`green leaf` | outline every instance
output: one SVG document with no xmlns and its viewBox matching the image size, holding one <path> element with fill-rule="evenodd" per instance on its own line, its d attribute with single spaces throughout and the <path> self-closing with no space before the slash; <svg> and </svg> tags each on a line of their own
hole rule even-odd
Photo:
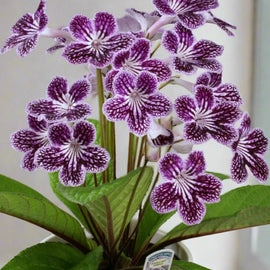
<svg viewBox="0 0 270 270">
<path fill-rule="evenodd" d="M 81 226 L 77 220 L 67 213 L 55 205 L 43 196 L 29 187 L 10 178 L 0 175 L 0 212 L 25 220 L 45 229 L 72 243 L 80 248 L 84 248 L 88 247 L 86 238 Z"/>
<path fill-rule="evenodd" d="M 97 187 L 68 187 L 64 186 L 60 183 L 58 183 L 57 188 L 60 193 L 68 200 L 77 204 L 84 205 L 102 197 L 102 196 L 107 194 L 113 190 L 123 185 L 126 180 L 123 178 L 121 179 L 117 179 L 119 180 L 113 182 L 104 184 Z"/>
<path fill-rule="evenodd" d="M 87 254 L 83 260 L 77 265 L 76 266 L 71 268 L 70 270 L 90 270 L 88 269 L 94 270 L 98 270 L 99 265 L 102 259 L 103 250 L 101 246 L 99 246 L 91 252 Z"/>
<path fill-rule="evenodd" d="M 214 172 L 210 172 L 208 171 L 207 173 L 211 174 L 217 177 L 221 180 L 231 179 L 232 178 L 228 175 L 220 173 Z"/>
<path fill-rule="evenodd" d="M 207 210 L 206 215 L 202 222 L 199 224 L 191 226 L 187 226 L 183 224 L 177 226 L 158 242 L 156 247 L 171 242 L 175 242 L 191 238 L 212 234 L 228 231 L 254 226 L 270 224 L 270 186 L 260 185 L 255 185 L 251 186 L 246 186 L 235 189 L 221 196 L 221 200 L 219 203 L 207 205 Z"/>
<path fill-rule="evenodd" d="M 66 244 L 61 243 L 47 242 L 48 243 L 39 244 L 26 249 L 20 253 L 4 266 L 1 270 L 58 270 L 69 269 L 79 263 L 84 257 L 84 255 L 76 249 Z"/>
<path fill-rule="evenodd" d="M 130 206 L 130 210 L 126 219 L 125 226 L 129 223 L 141 204 L 144 197 L 148 190 L 150 184 L 152 180 L 153 173 L 153 169 L 149 167 L 140 168 L 120 178 L 109 184 L 116 187 L 107 192 L 105 196 L 100 197 L 90 202 L 85 204 L 85 205 L 91 213 L 94 218 L 99 225 L 106 234 L 111 233 L 107 231 L 108 224 L 112 223 L 110 227 L 112 227 L 115 238 L 121 233 L 120 230 L 124 221 L 126 210 L 128 206 L 133 190 L 136 184 L 137 180 L 139 181 L 133 198 Z M 118 181 L 120 181 L 120 185 L 119 186 Z"/>
<path fill-rule="evenodd" d="M 137 240 L 135 250 L 136 254 L 139 250 L 141 248 L 148 243 L 149 243 L 152 238 L 157 231 L 160 227 L 162 225 L 171 217 L 175 214 L 176 211 L 171 212 L 166 214 L 160 214 L 153 210 L 151 205 L 152 204 L 148 203 L 145 213 L 140 223 L 139 227 Z"/>
<path fill-rule="evenodd" d="M 57 186 L 60 185 L 58 178 L 58 172 L 53 172 L 55 173 L 49 173 L 50 183 L 52 189 L 55 194 L 70 210 L 80 221 L 84 227 L 84 228 L 88 228 L 82 213 L 79 206 L 75 203 L 69 200 L 59 192 Z"/>
<path fill-rule="evenodd" d="M 171 270 L 211 270 L 209 269 L 194 263 L 190 262 L 182 261 L 178 260 L 174 260 L 171 267 Z"/>
</svg>

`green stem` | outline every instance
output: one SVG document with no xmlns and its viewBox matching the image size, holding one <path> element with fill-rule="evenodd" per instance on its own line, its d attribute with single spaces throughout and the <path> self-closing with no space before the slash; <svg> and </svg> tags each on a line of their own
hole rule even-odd
<svg viewBox="0 0 270 270">
<path fill-rule="evenodd" d="M 107 121 L 103 113 L 104 95 L 103 82 L 101 69 L 96 69 L 97 87 L 98 92 L 99 108 L 99 115 L 100 127 L 101 147 L 107 149 L 108 149 L 107 144 L 106 146 L 107 128 Z M 102 182 L 104 183 L 109 182 L 106 172 L 102 172 Z"/>
</svg>

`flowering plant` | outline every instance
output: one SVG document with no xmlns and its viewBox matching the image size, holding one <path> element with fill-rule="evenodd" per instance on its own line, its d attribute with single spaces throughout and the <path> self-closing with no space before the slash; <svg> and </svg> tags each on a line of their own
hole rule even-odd
<svg viewBox="0 0 270 270">
<path fill-rule="evenodd" d="M 74 16 L 68 26 L 57 29 L 48 28 L 48 18 L 45 11 L 46 1 L 42 0 L 34 14 L 26 13 L 12 28 L 12 33 L 0 50 L 2 54 L 17 46 L 17 53 L 22 57 L 26 56 L 36 47 L 39 37 L 44 36 L 55 39 L 56 44 L 48 49 L 48 54 L 59 50 L 68 63 L 87 66 L 87 73 L 74 83 L 61 76 L 55 76 L 48 85 L 47 98 L 31 101 L 26 108 L 29 127 L 11 134 L 11 143 L 14 148 L 24 153 L 22 167 L 30 172 L 40 168 L 48 171 L 52 190 L 74 215 L 69 215 L 36 191 L 4 175 L 0 176 L 0 211 L 7 214 L 26 220 L 50 231 L 71 244 L 53 243 L 38 244 L 22 252 L 1 269 L 8 270 L 23 265 L 24 269 L 40 268 L 49 269 L 142 269 L 147 255 L 172 243 L 195 237 L 270 223 L 269 187 L 262 185 L 243 186 L 221 195 L 223 180 L 230 179 L 240 184 L 246 181 L 250 171 L 262 184 L 268 179 L 269 170 L 263 156 L 267 150 L 268 140 L 261 129 L 251 127 L 251 120 L 247 112 L 241 110 L 242 99 L 235 85 L 222 82 L 222 64 L 216 59 L 223 53 L 223 46 L 206 39 L 196 40 L 194 30 L 208 23 L 214 24 L 232 37 L 234 26 L 216 17 L 213 13 L 218 6 L 218 0 L 153 0 L 154 12 L 148 13 L 128 8 L 126 16 L 116 19 L 111 13 L 99 12 L 92 18 L 80 15 Z M 207 171 L 204 153 L 198 147 L 211 139 L 232 150 L 230 175 Z M 117 172 L 118 150 L 115 128 L 118 121 L 126 122 L 128 128 L 127 171 L 123 176 Z M 158 229 L 175 214 L 179 216 L 179 224 L 155 243 L 151 242 Z M 175 260 L 173 264 L 174 269 L 206 269 L 192 263 Z M 90 118 L 94 110 L 86 101 L 86 97 L 97 100 L 99 119 Z M 174 97 L 163 94 L 168 85 L 173 85 L 176 93 L 185 92 Z M 163 49 L 162 58 L 158 55 Z M 195 74 L 197 78 L 188 77 Z"/>
</svg>

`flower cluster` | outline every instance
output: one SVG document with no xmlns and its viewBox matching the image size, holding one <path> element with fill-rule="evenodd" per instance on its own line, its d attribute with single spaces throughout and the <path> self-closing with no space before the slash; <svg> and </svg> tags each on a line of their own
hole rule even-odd
<svg viewBox="0 0 270 270">
<path fill-rule="evenodd" d="M 117 19 L 111 14 L 106 12 L 97 12 L 92 20 L 86 16 L 76 15 L 66 28 L 55 30 L 47 27 L 48 21 L 45 11 L 45 1 L 42 0 L 35 14 L 26 14 L 12 27 L 12 34 L 1 50 L 2 54 L 18 45 L 18 54 L 23 57 L 35 48 L 39 36 L 55 37 L 59 45 L 48 51 L 61 49 L 63 57 L 71 64 L 87 64 L 90 75 L 84 73 L 86 79 L 78 80 L 69 89 L 66 78 L 55 77 L 48 86 L 47 98 L 30 102 L 27 106 L 29 128 L 14 133 L 11 138 L 12 144 L 16 149 L 25 152 L 22 167 L 31 171 L 39 167 L 51 172 L 60 170 L 59 179 L 65 186 L 78 186 L 84 184 L 86 172 L 95 173 L 103 172 L 108 167 L 111 151 L 108 139 L 104 134 L 108 131 L 108 123 L 119 121 L 126 121 L 130 134 L 142 142 L 136 163 L 140 166 L 144 158 L 146 162 L 159 160 L 159 173 L 166 181 L 153 188 L 150 199 L 153 209 L 160 213 L 166 213 L 177 209 L 184 223 L 191 225 L 201 222 L 205 214 L 205 203 L 218 203 L 222 188 L 222 184 L 219 178 L 206 172 L 206 162 L 202 151 L 192 151 L 192 144 L 202 144 L 212 139 L 232 150 L 231 178 L 238 183 L 246 181 L 248 174 L 247 167 L 257 179 L 262 182 L 268 179 L 269 170 L 263 156 L 267 149 L 268 140 L 260 129 L 251 129 L 251 121 L 247 113 L 243 113 L 240 107 L 243 101 L 235 85 L 228 83 L 222 83 L 222 64 L 216 59 L 223 54 L 223 46 L 207 39 L 196 40 L 193 30 L 203 26 L 207 23 L 214 23 L 230 36 L 235 27 L 213 15 L 213 10 L 218 7 L 218 0 L 153 0 L 155 11 L 148 13 L 130 9 L 125 17 Z M 101 145 L 94 145 L 96 134 L 95 126 L 87 120 L 93 109 L 82 101 L 91 94 L 91 88 L 98 91 L 100 111 Z M 187 93 L 172 100 L 161 91 L 170 83 L 179 87 L 186 87 Z M 179 78 L 182 73 L 186 76 L 199 73 L 194 83 Z M 161 60 L 154 55 L 161 45 L 165 49 L 166 56 Z M 151 149 L 157 149 L 154 156 L 150 154 Z M 185 160 L 180 154 L 190 154 Z M 181 125 L 182 133 L 176 131 Z M 129 161 L 135 161 L 129 154 Z M 137 168 L 134 163 L 131 168 Z"/>
</svg>

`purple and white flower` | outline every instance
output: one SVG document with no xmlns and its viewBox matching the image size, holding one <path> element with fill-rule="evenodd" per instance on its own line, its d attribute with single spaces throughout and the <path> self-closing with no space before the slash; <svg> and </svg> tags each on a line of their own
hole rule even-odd
<svg viewBox="0 0 270 270">
<path fill-rule="evenodd" d="M 241 97 L 235 85 L 228 83 L 222 84 L 222 73 L 219 73 L 208 72 L 201 74 L 197 79 L 195 84 L 195 88 L 198 85 L 204 85 L 209 87 L 213 89 L 214 96 L 217 103 L 227 102 L 231 102 L 239 105 L 243 102 Z"/>
<path fill-rule="evenodd" d="M 97 12 L 93 20 L 90 20 L 87 16 L 76 15 L 71 21 L 69 27 L 71 33 L 75 41 L 67 46 L 62 55 L 72 64 L 80 64 L 89 62 L 98 68 L 103 68 L 111 63 L 114 53 L 130 46 L 134 42 L 134 37 L 132 34 L 124 33 L 116 33 L 117 29 L 117 24 L 114 16 L 106 12 Z"/>
<path fill-rule="evenodd" d="M 211 137 L 218 142 L 226 145 L 236 139 L 237 133 L 232 124 L 240 118 L 242 113 L 240 110 L 238 105 L 232 103 L 226 102 L 216 104 L 212 88 L 204 86 L 197 86 L 195 94 L 195 98 L 188 96 L 181 96 L 176 99 L 175 104 L 175 111 L 180 120 L 185 122 L 184 127 L 184 139 L 196 144 L 205 142 L 211 138 Z"/>
<path fill-rule="evenodd" d="M 148 72 L 144 71 L 140 73 L 138 77 L 136 77 L 132 74 L 124 71 L 117 75 L 113 83 L 115 96 L 106 101 L 103 106 L 103 112 L 109 121 L 115 121 L 126 120 L 130 131 L 136 135 L 141 136 L 145 135 L 149 130 L 153 119 L 162 117 L 168 115 L 172 109 L 172 105 L 169 99 L 159 92 L 157 86 L 157 80 L 155 76 Z"/>
<path fill-rule="evenodd" d="M 259 181 L 264 182 L 268 179 L 269 173 L 269 169 L 267 164 L 262 157 L 267 150 L 268 144 L 268 139 L 264 135 L 262 130 L 257 128 L 251 130 L 251 121 L 249 116 L 246 112 L 243 117 L 240 127 L 238 130 L 238 136 L 236 140 L 232 143 L 231 148 L 234 153 L 231 166 L 231 175 L 232 179 L 238 183 L 241 183 L 247 180 L 248 175 L 247 166 L 252 173 Z"/>
<path fill-rule="evenodd" d="M 113 70 L 107 75 L 106 84 L 108 91 L 112 91 L 112 84 L 113 78 L 118 74 L 114 71 L 126 71 L 131 73 L 137 76 L 140 72 L 144 71 L 148 71 L 153 74 L 156 75 L 158 82 L 166 81 L 171 77 L 171 72 L 169 68 L 165 63 L 160 60 L 156 59 L 150 59 L 150 44 L 149 40 L 145 39 L 137 39 L 135 43 L 131 46 L 129 50 L 123 50 L 117 53 L 114 58 L 113 63 Z"/>
<path fill-rule="evenodd" d="M 88 115 L 92 113 L 92 108 L 87 104 L 82 102 L 87 96 L 90 92 L 90 87 L 89 83 L 85 80 L 79 80 L 72 85 L 68 92 L 68 84 L 66 79 L 62 77 L 55 77 L 51 82 L 48 87 L 47 92 L 47 99 L 42 99 L 34 101 L 29 103 L 26 109 L 27 113 L 39 117 L 44 117 L 47 121 L 52 122 L 59 121 L 65 119 L 69 121 L 73 121 L 83 119 Z"/>
<path fill-rule="evenodd" d="M 46 27 L 48 22 L 48 18 L 45 12 L 45 6 L 46 2 L 45 0 L 41 0 L 39 6 L 34 14 L 27 13 L 21 17 L 11 29 L 12 34 L 6 41 L 1 51 L 2 54 L 15 47 L 18 45 L 17 52 L 18 56 L 24 57 L 27 55 L 36 47 L 39 36 Z"/>
<path fill-rule="evenodd" d="M 212 23 L 215 24 L 223 30 L 230 36 L 234 36 L 234 34 L 230 29 L 236 30 L 236 26 L 229 24 L 229 23 L 222 20 L 214 16 L 212 12 L 210 12 L 210 11 L 205 14 L 206 20 L 208 23 Z"/>
<path fill-rule="evenodd" d="M 152 123 L 148 132 L 147 133 L 148 143 L 153 147 L 159 147 L 167 145 L 172 145 L 174 141 L 174 136 L 172 131 L 155 122 L 156 121 L 152 121 Z"/>
<path fill-rule="evenodd" d="M 85 176 L 86 172 L 97 173 L 104 171 L 107 167 L 110 159 L 107 151 L 99 146 L 93 144 L 95 140 L 96 132 L 94 125 L 86 121 L 79 121 L 71 128 L 68 124 L 63 123 L 52 125 L 49 129 L 48 135 L 51 145 L 41 149 L 37 152 L 36 161 L 39 166 L 50 172 L 56 171 L 60 169 L 59 178 L 63 185 L 68 186 L 78 186 L 83 184 L 85 180 Z"/>
<path fill-rule="evenodd" d="M 26 153 L 23 159 L 22 164 L 22 168 L 26 169 L 29 171 L 34 171 L 38 167 L 34 160 L 35 160 L 35 155 L 38 150 L 43 147 L 49 145 L 48 133 L 48 129 L 49 125 L 45 120 L 39 120 L 35 117 L 28 115 L 28 119 L 29 129 L 23 129 L 16 132 L 11 135 L 11 144 L 15 149 L 20 151 Z"/>
<path fill-rule="evenodd" d="M 185 74 L 192 74 L 196 72 L 197 68 L 201 68 L 206 69 L 213 72 L 219 72 L 222 70 L 222 66 L 215 58 L 221 55 L 223 51 L 223 46 L 217 44 L 211 41 L 207 40 L 199 40 L 197 43 L 191 31 L 183 26 L 179 23 L 176 23 L 175 26 L 174 31 L 169 30 L 165 32 L 162 39 L 162 43 L 165 48 L 171 53 L 172 57 L 172 66 L 176 72 L 179 72 Z"/>
<path fill-rule="evenodd" d="M 197 28 L 205 23 L 206 19 L 204 15 L 204 12 L 218 7 L 218 0 L 153 0 L 153 2 L 156 7 L 161 14 L 166 15 L 173 16 L 177 16 L 182 25 L 188 28 L 193 29 Z"/>
<path fill-rule="evenodd" d="M 174 153 L 167 153 L 159 162 L 159 170 L 160 174 L 165 180 L 165 182 L 155 187 L 151 194 L 150 201 L 154 210 L 159 213 L 167 213 L 177 209 L 180 216 L 185 224 L 192 225 L 200 223 L 205 215 L 206 212 L 205 203 L 214 203 L 219 201 L 222 188 L 222 183 L 218 178 L 210 174 L 205 174 L 205 168 L 206 166 L 203 152 L 199 151 L 193 151 L 184 162 L 180 156 Z"/>
</svg>

